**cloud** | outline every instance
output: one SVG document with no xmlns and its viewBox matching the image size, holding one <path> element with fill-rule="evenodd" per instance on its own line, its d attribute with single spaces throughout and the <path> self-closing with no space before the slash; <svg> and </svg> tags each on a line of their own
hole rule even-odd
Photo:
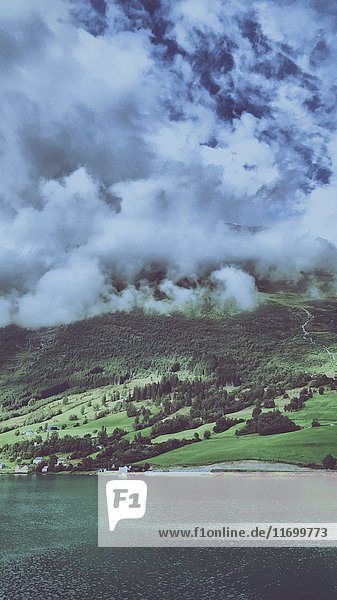
<svg viewBox="0 0 337 600">
<path fill-rule="evenodd" d="M 229 300 L 231 301 L 240 308 L 245 310 L 253 308 L 256 304 L 257 300 L 257 296 L 254 278 L 241 270 L 231 267 L 224 267 L 212 273 L 211 279 L 218 285 L 218 292 L 219 300 L 225 307 Z"/>
<path fill-rule="evenodd" d="M 81 260 L 80 262 L 72 261 L 69 265 L 49 270 L 39 280 L 33 293 L 27 293 L 18 301 L 16 317 L 16 323 L 26 325 L 28 321 L 31 327 L 46 326 L 64 323 L 69 323 L 77 319 L 80 314 L 84 319 L 104 311 L 104 303 L 102 297 L 104 293 L 104 277 L 95 263 Z"/>
<path fill-rule="evenodd" d="M 187 0 L 90 1 L 55 0 L 46 12 L 43 0 L 5 1 L 0 4 L 0 43 L 2 51 L 0 105 L 0 165 L 2 175 L 0 197 L 0 327 L 12 323 L 28 327 L 49 326 L 115 310 L 131 310 L 136 307 L 167 313 L 177 310 L 201 310 L 210 304 L 220 309 L 251 309 L 259 300 L 255 280 L 295 282 L 308 280 L 308 291 L 320 288 L 314 275 L 323 270 L 336 279 L 336 96 L 334 72 L 337 55 L 335 3 L 326 2 L 262 2 Z"/>
</svg>

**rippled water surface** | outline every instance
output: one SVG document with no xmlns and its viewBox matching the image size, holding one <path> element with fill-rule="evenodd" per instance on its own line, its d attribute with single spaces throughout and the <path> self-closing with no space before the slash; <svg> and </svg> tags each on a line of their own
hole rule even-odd
<svg viewBox="0 0 337 600">
<path fill-rule="evenodd" d="M 1 475 L 0 480 L 1 535 L 0 586 L 0 600 L 65 598 L 116 599 L 188 599 L 283 600 L 335 600 L 337 596 L 337 549 L 250 549 L 111 549 L 97 548 L 96 481 L 94 477 L 77 476 L 18 477 Z"/>
</svg>

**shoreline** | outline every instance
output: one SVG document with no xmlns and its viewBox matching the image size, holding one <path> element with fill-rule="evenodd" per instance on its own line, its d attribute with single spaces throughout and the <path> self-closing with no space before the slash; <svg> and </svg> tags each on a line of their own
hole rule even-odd
<svg viewBox="0 0 337 600">
<path fill-rule="evenodd" d="M 240 460 L 236 461 L 230 461 L 214 463 L 206 465 L 174 465 L 167 467 L 150 468 L 146 473 L 197 473 L 285 473 L 300 473 L 321 471 L 333 473 L 335 471 L 325 469 L 321 466 L 307 466 L 296 463 L 289 463 L 252 460 Z M 76 476 L 89 476 L 98 475 L 98 471 L 70 471 L 50 472 L 45 474 L 32 472 L 30 473 L 16 473 L 14 471 L 0 472 L 0 475 L 9 475 L 26 476 L 37 475 L 44 477 L 49 475 Z M 105 473 L 119 473 L 115 470 L 105 471 Z"/>
<path fill-rule="evenodd" d="M 276 462 L 252 460 L 239 460 L 237 461 L 230 461 L 214 463 L 207 465 L 197 465 L 168 467 L 167 469 L 155 469 L 162 472 L 169 470 L 189 472 L 271 472 L 299 472 L 315 470 L 306 466 L 295 464 L 280 462 Z"/>
</svg>

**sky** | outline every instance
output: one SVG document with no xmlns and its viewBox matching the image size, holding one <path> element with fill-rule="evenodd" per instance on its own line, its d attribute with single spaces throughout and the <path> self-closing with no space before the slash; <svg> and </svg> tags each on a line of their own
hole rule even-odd
<svg viewBox="0 0 337 600">
<path fill-rule="evenodd" d="M 337 144 L 336 117 L 337 3 L 333 0 L 76 0 L 2 0 L 0 7 L 0 173 L 0 326 L 38 327 L 65 324 L 105 312 L 141 308 L 162 313 L 213 306 L 222 309 L 251 310 L 260 300 L 257 287 L 261 281 L 305 287 L 313 298 L 322 294 L 317 273 L 328 273 L 331 289 L 337 289 Z"/>
</svg>

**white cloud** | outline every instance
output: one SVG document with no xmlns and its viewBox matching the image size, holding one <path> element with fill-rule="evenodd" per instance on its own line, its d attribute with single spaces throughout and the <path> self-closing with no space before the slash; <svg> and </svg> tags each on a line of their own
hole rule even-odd
<svg viewBox="0 0 337 600">
<path fill-rule="evenodd" d="M 257 302 L 257 292 L 254 279 L 252 276 L 239 269 L 228 266 L 229 267 L 224 267 L 212 273 L 211 279 L 218 284 L 217 294 L 219 303 L 222 303 L 224 307 L 229 302 L 233 302 L 235 306 L 245 310 L 253 308 Z"/>
<path fill-rule="evenodd" d="M 31 327 L 56 325 L 73 321 L 77 319 L 80 314 L 83 318 L 92 316 L 102 311 L 104 305 L 102 297 L 105 288 L 103 276 L 95 263 L 86 262 L 82 260 L 78 263 L 74 262 L 68 265 L 50 270 L 40 279 L 33 293 L 28 293 L 19 300 L 17 314 L 15 319 L 16 323 L 23 325 L 29 323 Z"/>
<path fill-rule="evenodd" d="M 166 313 L 178 309 L 200 308 L 205 302 L 248 309 L 258 301 L 253 276 L 295 281 L 320 269 L 336 273 L 336 107 L 334 72 L 337 50 L 333 4 L 327 3 L 326 11 L 314 1 L 285 6 L 282 2 L 245 2 L 234 1 L 178 0 L 163 2 L 159 11 L 151 14 L 130 2 L 110 1 L 97 29 L 95 10 L 90 3 L 55 0 L 46 12 L 43 0 L 5 1 L 0 4 L 0 37 L 2 52 L 0 104 L 0 157 L 1 179 L 0 202 L 0 326 L 13 322 L 28 326 L 51 325 L 83 318 L 107 310 L 129 310 L 137 306 Z"/>
</svg>

